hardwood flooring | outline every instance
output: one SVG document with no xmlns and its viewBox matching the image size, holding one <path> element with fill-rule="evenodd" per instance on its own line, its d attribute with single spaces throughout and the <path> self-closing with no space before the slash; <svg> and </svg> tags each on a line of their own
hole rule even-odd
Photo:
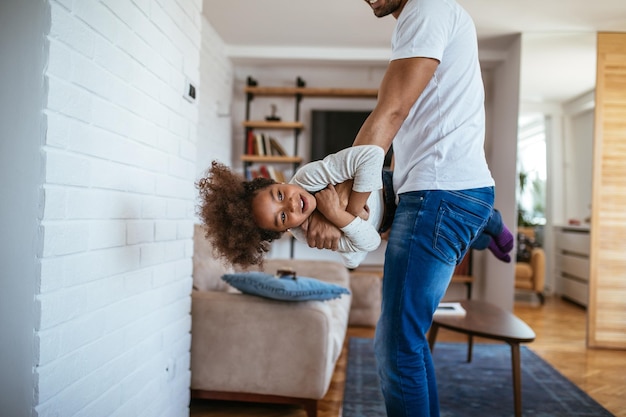
<svg viewBox="0 0 626 417">
<path fill-rule="evenodd" d="M 514 313 L 532 327 L 537 336 L 535 341 L 526 345 L 611 412 L 617 417 L 626 417 L 626 351 L 588 349 L 585 342 L 586 322 L 585 310 L 559 298 L 547 298 L 545 305 L 521 302 L 515 304 Z M 304 410 L 297 406 L 274 405 L 192 400 L 190 407 L 190 417 L 306 417 Z M 346 344 L 339 359 L 329 391 L 324 399 L 320 401 L 318 408 L 318 417 L 340 417 L 348 353 Z M 440 329 L 437 341 L 464 341 L 466 336 Z M 373 328 L 351 328 L 347 331 L 349 336 L 364 337 L 373 337 Z M 475 343 L 484 343 L 489 341 L 477 338 Z"/>
</svg>

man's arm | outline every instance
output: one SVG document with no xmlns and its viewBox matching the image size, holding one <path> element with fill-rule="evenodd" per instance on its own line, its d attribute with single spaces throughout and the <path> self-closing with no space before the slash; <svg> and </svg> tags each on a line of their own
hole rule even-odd
<svg viewBox="0 0 626 417">
<path fill-rule="evenodd" d="M 359 131 L 352 146 L 359 145 L 372 144 L 380 146 L 387 152 L 390 147 L 393 139 L 408 115 L 411 108 L 432 78 L 440 62 L 430 58 L 405 58 L 391 61 L 384 76 L 378 91 L 378 98 L 376 106 Z"/>
<path fill-rule="evenodd" d="M 353 146 L 371 144 L 380 146 L 387 152 L 391 145 L 392 141 L 408 114 L 411 108 L 432 78 L 440 61 L 428 58 L 408 58 L 391 61 L 379 88 L 377 103 L 375 108 L 366 120 L 356 136 Z M 320 214 L 310 218 L 307 233 L 307 241 L 310 247 L 336 250 L 341 233 Z M 347 190 L 337 191 L 341 194 Z"/>
</svg>

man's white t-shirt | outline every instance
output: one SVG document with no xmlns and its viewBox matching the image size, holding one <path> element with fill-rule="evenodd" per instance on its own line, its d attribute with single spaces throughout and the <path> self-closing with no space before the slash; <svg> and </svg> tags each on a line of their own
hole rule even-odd
<svg viewBox="0 0 626 417">
<path fill-rule="evenodd" d="M 399 16 L 392 40 L 392 60 L 419 57 L 433 58 L 440 62 L 434 75 L 422 94 L 413 106 L 393 141 L 395 163 L 393 181 L 396 194 L 422 190 L 457 190 L 493 186 L 494 182 L 486 162 L 484 151 L 485 119 L 484 104 L 484 90 L 479 63 L 475 27 L 469 15 L 453 0 L 409 0 Z"/>
</svg>

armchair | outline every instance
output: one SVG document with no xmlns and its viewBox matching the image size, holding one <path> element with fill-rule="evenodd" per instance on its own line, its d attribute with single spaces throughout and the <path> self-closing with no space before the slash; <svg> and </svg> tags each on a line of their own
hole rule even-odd
<svg viewBox="0 0 626 417">
<path fill-rule="evenodd" d="M 545 252 L 541 247 L 535 246 L 530 250 L 530 257 L 529 262 L 517 260 L 515 267 L 515 289 L 529 290 L 535 293 L 538 297 L 541 303 L 544 304 L 545 300 L 543 293 L 545 284 Z M 534 230 L 529 228 L 519 228 L 517 231 L 532 240 L 534 240 Z M 520 249 L 518 243 L 518 251 Z"/>
</svg>

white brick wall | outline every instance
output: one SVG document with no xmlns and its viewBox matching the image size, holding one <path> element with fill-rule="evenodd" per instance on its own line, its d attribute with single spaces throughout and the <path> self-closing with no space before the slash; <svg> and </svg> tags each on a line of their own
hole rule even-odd
<svg viewBox="0 0 626 417">
<path fill-rule="evenodd" d="M 217 34 L 207 21 L 203 20 L 202 24 L 204 40 L 202 44 L 200 58 L 201 82 L 204 87 L 199 93 L 200 108 L 198 125 L 197 170 L 198 178 L 210 165 L 211 161 L 215 159 L 219 160 L 227 165 L 231 165 L 235 156 L 238 160 L 238 155 L 233 155 L 231 141 L 225 142 L 224 138 L 232 138 L 232 127 L 231 106 L 233 91 L 233 82 L 234 72 L 232 64 L 222 58 L 225 54 L 224 47 Z M 242 119 L 237 119 L 235 123 L 240 124 Z M 241 95 L 241 91 L 234 93 Z"/>
<path fill-rule="evenodd" d="M 39 322 L 36 332 L 35 375 L 35 414 L 39 416 L 87 417 L 188 416 L 189 397 L 190 304 L 192 237 L 196 200 L 195 179 L 208 160 L 216 158 L 231 162 L 230 116 L 217 113 L 231 102 L 233 70 L 221 40 L 201 15 L 202 0 L 50 0 L 49 60 L 46 75 L 48 97 L 46 109 L 47 129 L 43 155 L 45 168 L 40 284 L 37 299 Z M 182 98 L 186 77 L 193 81 L 200 95 L 194 104 Z"/>
</svg>

